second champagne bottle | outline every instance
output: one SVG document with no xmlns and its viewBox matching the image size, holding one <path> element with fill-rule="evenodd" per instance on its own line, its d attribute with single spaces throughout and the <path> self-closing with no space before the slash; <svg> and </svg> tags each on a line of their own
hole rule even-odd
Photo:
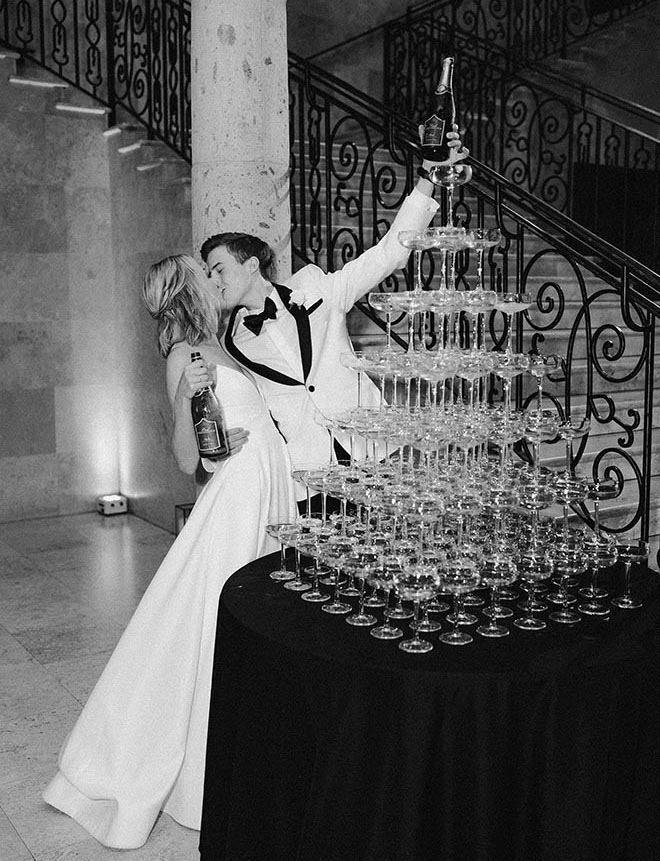
<svg viewBox="0 0 660 861">
<path fill-rule="evenodd" d="M 226 425 L 222 407 L 215 394 L 210 384 L 199 390 L 191 399 L 191 411 L 197 446 L 200 458 L 215 459 L 223 458 L 229 454 L 229 446 Z M 191 352 L 191 362 L 202 358 L 201 353 L 197 352 Z"/>
</svg>

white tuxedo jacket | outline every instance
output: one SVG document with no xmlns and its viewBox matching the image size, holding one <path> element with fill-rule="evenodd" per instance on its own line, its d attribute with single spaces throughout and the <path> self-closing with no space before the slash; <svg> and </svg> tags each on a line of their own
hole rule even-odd
<svg viewBox="0 0 660 861">
<path fill-rule="evenodd" d="M 346 315 L 357 299 L 373 289 L 396 269 L 406 264 L 410 252 L 396 240 L 400 230 L 420 230 L 428 225 L 439 205 L 415 189 L 404 202 L 386 235 L 374 246 L 336 272 L 326 273 L 314 265 L 308 265 L 274 288 L 270 297 L 277 306 L 277 318 L 265 321 L 259 335 L 254 334 L 241 323 L 248 312 L 243 308 L 233 309 L 222 341 L 226 350 L 249 374 L 259 389 L 286 442 L 293 466 L 309 463 L 327 462 L 332 456 L 330 434 L 315 419 L 318 414 L 329 415 L 357 406 L 357 373 L 341 365 L 340 355 L 353 350 L 346 324 Z M 361 396 L 362 406 L 377 405 L 380 397 L 378 387 L 364 375 Z M 304 293 L 304 305 L 300 308 L 289 301 L 292 290 Z M 337 433 L 337 441 L 348 451 L 350 443 L 346 436 Z M 363 439 L 355 448 L 356 457 L 364 457 L 365 447 Z"/>
</svg>

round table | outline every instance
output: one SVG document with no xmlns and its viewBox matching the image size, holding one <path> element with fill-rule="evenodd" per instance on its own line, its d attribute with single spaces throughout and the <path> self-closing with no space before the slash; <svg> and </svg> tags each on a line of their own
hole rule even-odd
<svg viewBox="0 0 660 861">
<path fill-rule="evenodd" d="M 546 631 L 531 633 L 511 627 L 512 635 L 495 641 L 478 637 L 464 648 L 445 645 L 429 634 L 434 650 L 421 656 L 403 653 L 394 642 L 383 642 L 308 603 L 267 576 L 279 561 L 275 554 L 248 565 L 229 579 L 220 598 L 200 848 L 202 861 L 538 861 L 659 861 L 660 853 L 660 595 L 652 571 L 637 588 L 646 594 L 642 610 L 613 612 L 610 619 L 587 619 L 572 627 L 549 623 Z"/>
</svg>

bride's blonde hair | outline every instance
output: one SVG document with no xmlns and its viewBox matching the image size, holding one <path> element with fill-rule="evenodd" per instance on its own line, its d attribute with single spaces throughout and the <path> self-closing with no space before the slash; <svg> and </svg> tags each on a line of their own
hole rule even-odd
<svg viewBox="0 0 660 861">
<path fill-rule="evenodd" d="M 161 354 L 166 357 L 174 344 L 183 341 L 195 346 L 216 334 L 219 326 L 218 310 L 214 309 L 205 287 L 207 276 L 199 264 L 189 255 L 180 254 L 167 257 L 151 266 L 143 278 L 142 296 L 149 313 L 158 322 L 158 341 Z"/>
</svg>

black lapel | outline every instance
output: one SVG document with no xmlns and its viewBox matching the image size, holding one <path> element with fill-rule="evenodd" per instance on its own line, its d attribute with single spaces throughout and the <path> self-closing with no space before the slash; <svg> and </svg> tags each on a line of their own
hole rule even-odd
<svg viewBox="0 0 660 861">
<path fill-rule="evenodd" d="M 307 313 L 309 317 L 323 302 L 323 299 L 318 299 L 316 303 L 314 303 L 311 307 L 307 309 Z"/>
<path fill-rule="evenodd" d="M 291 289 L 278 285 L 274 285 L 284 305 L 294 318 L 297 327 L 304 381 L 306 381 L 312 364 L 312 347 L 311 334 L 309 320 L 309 312 L 303 307 L 290 304 Z"/>
<path fill-rule="evenodd" d="M 264 365 L 253 361 L 241 351 L 235 343 L 233 337 L 233 331 L 237 314 L 241 306 L 233 309 L 229 319 L 224 337 L 224 342 L 227 352 L 241 365 L 245 366 L 257 375 L 262 376 L 280 384 L 293 386 L 302 385 L 303 383 L 279 372 Z"/>
</svg>

